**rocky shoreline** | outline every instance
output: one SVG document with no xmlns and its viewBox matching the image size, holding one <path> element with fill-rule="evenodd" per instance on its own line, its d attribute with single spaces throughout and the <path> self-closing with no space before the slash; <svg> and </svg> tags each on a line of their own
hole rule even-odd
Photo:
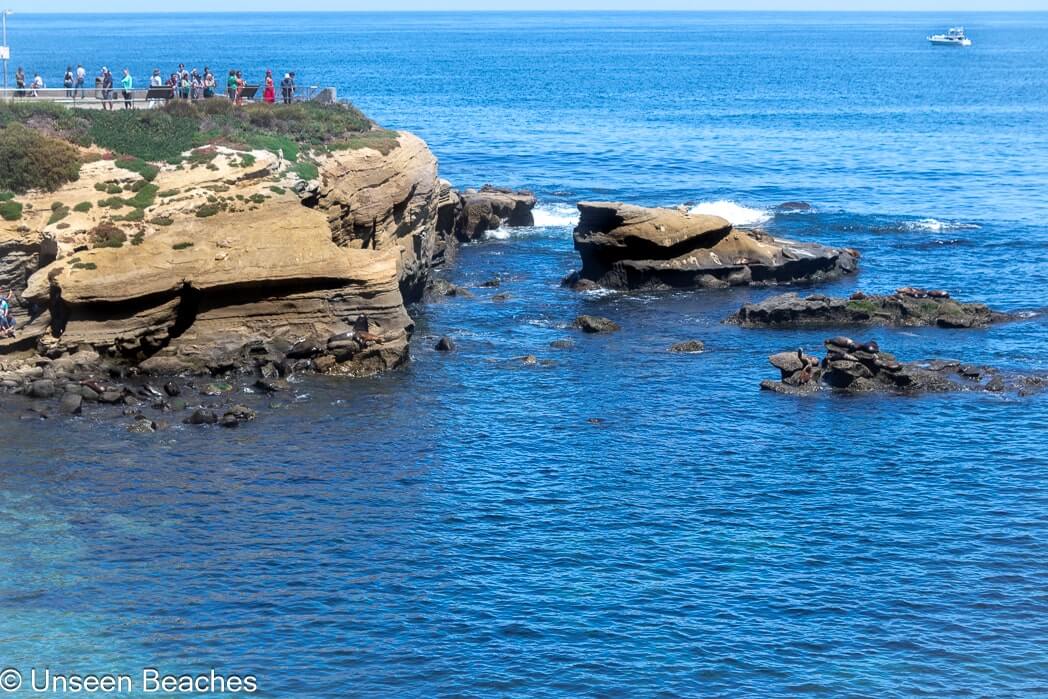
<svg viewBox="0 0 1048 699">
<path fill-rule="evenodd" d="M 346 143 L 303 146 L 306 156 L 222 142 L 194 148 L 166 161 L 147 162 L 91 145 L 74 145 L 83 160 L 76 178 L 58 187 L 18 193 L 18 217 L 0 221 L 0 287 L 16 289 L 22 311 L 16 337 L 0 339 L 0 391 L 33 400 L 28 417 L 81 413 L 86 405 L 106 406 L 132 419 L 128 429 L 148 433 L 174 421 L 232 427 L 253 418 L 264 397 L 285 394 L 302 375 L 368 376 L 404 365 L 415 326 L 407 307 L 428 298 L 474 294 L 433 274 L 454 260 L 458 244 L 476 241 L 500 226 L 533 226 L 535 195 L 491 186 L 460 191 L 438 176 L 437 161 L 424 142 L 411 134 L 385 131 L 369 122 Z M 857 271 L 858 251 L 780 238 L 682 209 L 648 208 L 613 202 L 582 202 L 573 241 L 583 266 L 563 282 L 575 290 L 715 289 L 743 285 L 808 284 L 838 279 Z M 981 305 L 954 301 L 946 292 L 907 288 L 885 295 L 854 294 L 848 299 L 789 293 L 744 306 L 727 321 L 746 327 L 881 325 L 977 328 L 1012 318 Z M 772 357 L 783 378 L 763 387 L 785 393 L 808 393 L 826 386 L 854 392 L 953 390 L 970 385 L 974 375 L 959 364 L 898 364 L 891 355 L 849 341 L 829 344 L 827 358 L 820 361 L 800 353 Z M 609 318 L 580 314 L 572 326 L 586 334 L 614 333 L 620 326 Z M 987 390 L 1032 390 L 1038 382 L 1014 383 L 983 368 Z M 672 353 L 701 354 L 704 344 L 694 339 L 669 348 Z M 440 338 L 436 350 L 454 352 L 454 338 Z M 491 300 L 506 301 L 511 295 L 500 291 Z M 481 286 L 499 287 L 498 277 Z"/>
</svg>

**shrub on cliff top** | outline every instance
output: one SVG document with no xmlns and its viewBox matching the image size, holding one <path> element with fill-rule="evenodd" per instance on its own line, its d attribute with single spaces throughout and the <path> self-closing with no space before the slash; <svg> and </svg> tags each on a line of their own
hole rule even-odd
<svg viewBox="0 0 1048 699">
<path fill-rule="evenodd" d="M 21 203 L 14 201 L 3 201 L 0 205 L 0 218 L 9 221 L 15 221 L 21 219 L 23 207 Z"/>
<path fill-rule="evenodd" d="M 126 234 L 119 228 L 110 224 L 102 223 L 90 231 L 90 235 L 95 247 L 120 248 L 127 239 Z"/>
<path fill-rule="evenodd" d="M 0 129 L 0 189 L 22 192 L 36 188 L 52 191 L 68 182 L 78 179 L 81 162 L 77 149 L 65 141 L 50 137 L 18 123 L 10 123 Z"/>
</svg>

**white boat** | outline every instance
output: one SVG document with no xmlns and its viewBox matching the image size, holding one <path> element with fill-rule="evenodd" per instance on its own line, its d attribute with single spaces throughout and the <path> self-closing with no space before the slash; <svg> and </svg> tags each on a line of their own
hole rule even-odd
<svg viewBox="0 0 1048 699">
<path fill-rule="evenodd" d="M 928 40 L 933 44 L 937 45 L 960 46 L 972 46 L 972 41 L 965 36 L 964 27 L 952 27 L 944 34 L 939 34 L 928 36 Z"/>
</svg>

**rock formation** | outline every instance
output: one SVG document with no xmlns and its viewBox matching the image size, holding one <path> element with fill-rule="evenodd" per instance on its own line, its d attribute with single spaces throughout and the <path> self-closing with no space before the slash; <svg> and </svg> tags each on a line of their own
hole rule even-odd
<svg viewBox="0 0 1048 699">
<path fill-rule="evenodd" d="M 582 259 L 582 269 L 567 281 L 573 285 L 589 282 L 613 289 L 720 288 L 734 285 L 809 282 L 832 279 L 856 271 L 857 251 L 775 238 L 761 231 L 737 229 L 720 217 L 690 213 L 682 209 L 647 208 L 618 203 L 590 202 L 579 204 L 580 220 L 574 234 L 574 244 Z"/>
<path fill-rule="evenodd" d="M 779 353 L 770 357 L 769 362 L 782 373 L 779 381 L 766 380 L 761 383 L 761 389 L 792 395 L 802 395 L 828 389 L 851 393 L 885 392 L 900 393 L 916 393 L 962 391 L 1014 392 L 1025 395 L 1048 388 L 1048 377 L 1009 375 L 993 368 L 970 365 L 954 360 L 934 360 L 926 362 L 901 363 L 891 354 L 881 351 L 876 342 L 857 343 L 849 337 L 840 336 L 825 340 L 826 355 L 822 360 L 798 350 Z"/>
<path fill-rule="evenodd" d="M 533 209 L 536 203 L 536 197 L 529 192 L 519 192 L 485 185 L 478 191 L 469 189 L 460 194 L 460 210 L 454 218 L 454 231 L 457 238 L 463 242 L 475 241 L 482 238 L 486 232 L 497 229 L 502 225 L 517 227 L 534 225 Z"/>
<path fill-rule="evenodd" d="M 927 291 L 908 287 L 886 295 L 868 295 L 857 292 L 847 299 L 816 294 L 802 297 L 795 293 L 776 295 L 757 303 L 746 304 L 726 321 L 748 327 L 769 327 L 839 325 L 935 326 L 946 328 L 976 328 L 1011 319 L 1011 315 L 993 311 L 983 304 L 958 302 L 942 291 Z"/>
</svg>

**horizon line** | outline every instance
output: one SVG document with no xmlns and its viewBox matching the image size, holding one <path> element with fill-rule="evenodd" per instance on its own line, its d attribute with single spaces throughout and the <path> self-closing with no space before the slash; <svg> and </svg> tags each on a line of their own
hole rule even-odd
<svg viewBox="0 0 1048 699">
<path fill-rule="evenodd" d="M 333 10 L 329 9 L 271 10 L 157 10 L 143 11 L 121 10 L 104 11 L 80 10 L 42 10 L 22 11 L 8 8 L 9 16 L 72 15 L 192 15 L 207 14 L 211 15 L 228 14 L 238 15 L 309 14 L 562 14 L 572 13 L 587 14 L 603 13 L 624 14 L 708 14 L 719 13 L 742 14 L 776 13 L 781 14 L 996 14 L 1048 14 L 1048 10 L 1002 9 L 941 10 L 935 9 L 916 10 L 906 9 L 840 9 L 828 10 L 769 8 L 730 9 L 726 8 L 711 8 L 699 10 L 664 9 L 627 9 L 571 8 L 531 10 L 525 9 L 497 9 L 476 8 L 472 9 L 391 9 Z"/>
</svg>

